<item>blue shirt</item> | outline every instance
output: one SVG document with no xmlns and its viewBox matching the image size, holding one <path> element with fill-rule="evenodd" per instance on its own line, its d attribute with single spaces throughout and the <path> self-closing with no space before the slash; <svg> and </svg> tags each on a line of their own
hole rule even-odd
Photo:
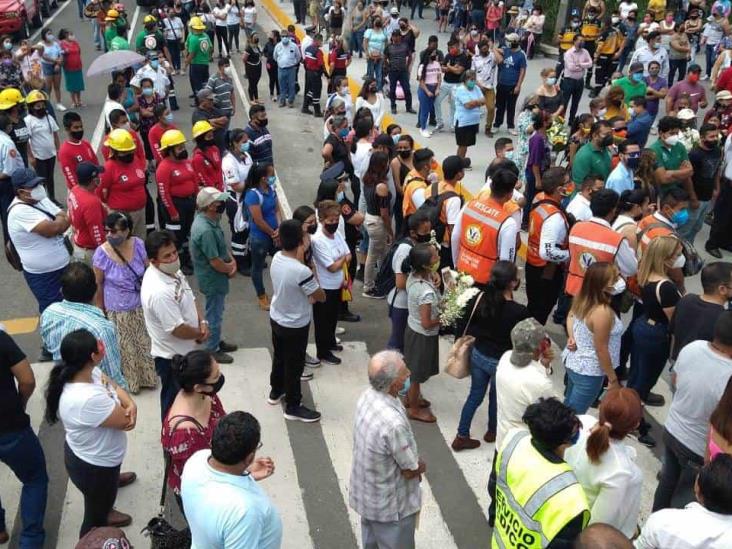
<svg viewBox="0 0 732 549">
<path fill-rule="evenodd" d="M 280 549 L 282 540 L 282 525 L 280 515 L 265 492 L 250 475 L 240 476 L 217 471 L 207 462 L 212 450 L 206 449 L 197 452 L 190 457 L 186 463 L 182 474 L 181 493 L 192 538 L 191 549 Z"/>
<path fill-rule="evenodd" d="M 635 187 L 632 173 L 621 161 L 609 175 L 605 184 L 605 188 L 613 190 L 620 194 L 626 190 L 633 190 Z"/>
<path fill-rule="evenodd" d="M 60 349 L 61 343 L 65 336 L 74 330 L 84 329 L 90 332 L 94 337 L 103 342 L 105 349 L 104 357 L 99 365 L 100 369 L 112 380 L 127 391 L 128 385 L 121 371 L 121 357 L 115 328 L 112 322 L 105 317 L 101 309 L 91 304 L 80 303 L 64 300 L 48 306 L 42 314 L 40 321 L 40 330 L 43 342 L 55 361 L 61 361 Z"/>
<path fill-rule="evenodd" d="M 518 83 L 520 75 L 520 71 L 527 68 L 527 60 L 524 52 L 520 50 L 515 52 L 507 47 L 503 49 L 504 61 L 499 65 L 498 76 L 498 85 L 514 86 Z"/>
<path fill-rule="evenodd" d="M 455 123 L 460 127 L 480 124 L 481 108 L 467 109 L 464 104 L 471 101 L 483 99 L 483 93 L 477 86 L 470 90 L 464 85 L 461 85 L 455 89 Z"/>
<path fill-rule="evenodd" d="M 273 148 L 272 137 L 266 126 L 262 128 L 255 127 L 250 124 L 243 129 L 249 137 L 250 143 L 250 147 L 249 154 L 254 162 L 269 163 L 273 163 Z"/>
<path fill-rule="evenodd" d="M 383 30 L 379 31 L 375 29 L 367 29 L 364 35 L 364 39 L 368 42 L 368 53 L 374 53 L 383 54 L 386 47 L 387 35 Z"/>
<path fill-rule="evenodd" d="M 654 119 L 654 118 L 648 111 L 644 111 L 643 113 L 630 119 L 627 124 L 627 134 L 626 139 L 637 143 L 641 149 L 645 147 Z"/>
<path fill-rule="evenodd" d="M 277 229 L 278 225 L 277 218 L 277 195 L 274 188 L 270 188 L 266 193 L 258 189 L 250 189 L 246 192 L 244 202 L 251 215 L 250 206 L 260 206 L 263 220 L 273 229 Z M 250 223 L 250 238 L 261 240 L 269 240 L 270 236 L 259 228 L 252 220 Z"/>
</svg>

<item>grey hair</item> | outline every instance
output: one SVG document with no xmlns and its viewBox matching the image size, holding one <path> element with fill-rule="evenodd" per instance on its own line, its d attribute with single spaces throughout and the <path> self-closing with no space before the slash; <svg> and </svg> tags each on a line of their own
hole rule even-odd
<svg viewBox="0 0 732 549">
<path fill-rule="evenodd" d="M 372 387 L 377 391 L 385 393 L 388 389 L 399 376 L 401 369 L 404 364 L 404 360 L 402 354 L 397 351 L 391 350 L 384 350 L 372 356 L 369 365 L 368 371 L 369 381 Z"/>
<path fill-rule="evenodd" d="M 331 104 L 331 108 L 334 109 L 338 107 L 345 106 L 345 102 L 342 98 L 337 97 L 335 98 L 334 98 Z"/>
<path fill-rule="evenodd" d="M 348 118 L 344 115 L 336 115 L 332 117 L 332 121 L 331 124 L 334 129 L 340 128 L 344 123 L 348 124 Z"/>
</svg>

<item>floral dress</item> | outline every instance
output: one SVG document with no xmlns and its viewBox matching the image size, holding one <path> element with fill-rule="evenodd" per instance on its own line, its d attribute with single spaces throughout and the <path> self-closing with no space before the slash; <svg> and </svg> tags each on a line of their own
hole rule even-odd
<svg viewBox="0 0 732 549">
<path fill-rule="evenodd" d="M 517 121 L 517 127 L 518 135 L 517 146 L 514 152 L 513 160 L 519 169 L 519 178 L 523 185 L 525 182 L 525 170 L 529 152 L 529 141 L 530 135 L 527 128 L 532 125 L 533 115 L 531 111 L 525 110 L 519 114 Z"/>
</svg>

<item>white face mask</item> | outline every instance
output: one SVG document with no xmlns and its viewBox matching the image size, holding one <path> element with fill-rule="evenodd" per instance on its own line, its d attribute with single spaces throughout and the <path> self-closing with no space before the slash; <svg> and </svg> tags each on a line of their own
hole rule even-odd
<svg viewBox="0 0 732 549">
<path fill-rule="evenodd" d="M 598 110 L 598 118 L 600 118 L 604 117 L 607 111 L 607 109 L 605 108 Z"/>
<path fill-rule="evenodd" d="M 554 86 L 556 83 L 556 77 L 548 77 L 546 80 L 546 84 L 549 86 Z"/>
<path fill-rule="evenodd" d="M 684 267 L 685 265 L 686 259 L 684 255 L 680 254 L 674 261 L 672 265 L 672 268 L 676 269 L 680 269 Z"/>
<path fill-rule="evenodd" d="M 231 76 L 233 74 L 233 70 L 231 66 L 228 66 L 224 67 L 224 72 L 227 76 Z"/>
<path fill-rule="evenodd" d="M 41 201 L 47 197 L 47 193 L 45 188 L 41 183 L 31 189 L 30 194 L 31 198 L 36 201 Z"/>
<path fill-rule="evenodd" d="M 676 134 L 675 135 L 671 135 L 667 137 L 663 140 L 665 144 L 671 147 L 675 146 L 679 141 L 679 136 L 680 135 Z"/>
<path fill-rule="evenodd" d="M 611 293 L 611 295 L 619 295 L 623 293 L 626 289 L 627 285 L 626 286 L 626 282 L 621 276 L 613 285 Z"/>
<path fill-rule="evenodd" d="M 179 257 L 175 261 L 168 263 L 158 263 L 158 269 L 162 272 L 169 275 L 175 275 L 179 271 L 181 266 Z"/>
</svg>

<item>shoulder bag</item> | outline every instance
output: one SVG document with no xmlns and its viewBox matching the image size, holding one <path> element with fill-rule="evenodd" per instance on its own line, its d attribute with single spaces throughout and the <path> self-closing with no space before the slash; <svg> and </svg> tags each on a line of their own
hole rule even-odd
<svg viewBox="0 0 732 549">
<path fill-rule="evenodd" d="M 445 371 L 447 374 L 458 379 L 462 379 L 470 375 L 470 356 L 475 340 L 474 336 L 467 335 L 467 331 L 477 308 L 483 296 L 483 291 L 477 297 L 471 313 L 463 332 L 462 336 L 456 339 L 451 348 L 448 356 Z"/>
</svg>

